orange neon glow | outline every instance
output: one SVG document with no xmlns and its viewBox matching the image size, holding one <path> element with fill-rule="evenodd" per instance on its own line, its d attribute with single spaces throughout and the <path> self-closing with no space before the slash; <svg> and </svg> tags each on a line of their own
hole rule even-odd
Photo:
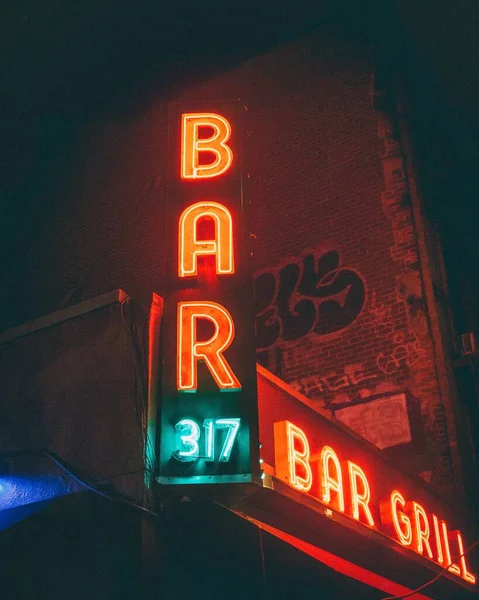
<svg viewBox="0 0 479 600">
<path fill-rule="evenodd" d="M 231 345 L 235 335 L 234 321 L 228 311 L 222 306 L 214 302 L 199 301 L 195 302 L 182 302 L 178 303 L 177 320 L 177 390 L 192 391 L 197 389 L 197 361 L 203 359 L 218 386 L 221 390 L 241 390 L 241 385 L 231 367 L 223 356 L 223 352 Z M 209 340 L 200 342 L 196 340 L 197 324 L 197 319 L 205 319 L 213 323 L 215 327 L 215 332 Z"/>
<path fill-rule="evenodd" d="M 464 555 L 464 546 L 461 533 L 457 530 L 456 533 L 458 545 L 460 558 L 461 570 L 461 575 L 463 579 L 472 584 L 476 584 L 476 578 L 474 574 L 470 573 L 467 569 L 466 558 Z"/>
<path fill-rule="evenodd" d="M 202 179 L 216 177 L 226 172 L 231 166 L 233 159 L 233 152 L 227 143 L 231 135 L 231 126 L 227 119 L 220 115 L 211 113 L 184 113 L 182 117 L 181 173 L 182 179 Z M 200 164 L 200 153 L 213 153 L 215 159 L 210 164 Z M 208 138 L 199 138 L 199 127 L 213 128 L 213 135 Z"/>
<path fill-rule="evenodd" d="M 311 488 L 313 479 L 310 463 L 310 450 L 308 440 L 304 432 L 298 427 L 288 421 L 274 422 L 275 454 L 275 462 L 276 476 L 286 481 L 292 486 L 298 490 L 304 492 L 308 492 Z"/>
<path fill-rule="evenodd" d="M 334 450 L 328 446 L 323 446 L 320 457 L 321 467 L 321 481 L 322 501 L 328 504 L 332 504 L 335 509 L 344 513 L 345 507 L 344 494 L 340 462 Z M 334 464 L 334 478 L 330 473 L 330 463 Z M 335 499 L 333 503 L 331 496 L 331 492 L 335 492 Z"/>
<path fill-rule="evenodd" d="M 437 557 L 437 561 L 440 565 L 444 562 L 444 558 L 442 549 L 441 536 L 440 532 L 439 523 L 437 516 L 433 514 L 433 521 L 436 543 Z"/>
<path fill-rule="evenodd" d="M 290 481 L 293 486 L 305 492 L 310 490 L 312 485 L 312 471 L 309 463 L 310 453 L 309 444 L 305 433 L 298 427 L 287 421 L 287 434 L 289 458 L 290 470 Z M 297 471 L 296 465 L 300 465 L 303 469 L 305 474 L 302 478 Z M 299 442 L 300 449 L 297 448 L 297 442 Z"/>
<path fill-rule="evenodd" d="M 233 229 L 232 216 L 229 210 L 221 204 L 214 202 L 198 202 L 186 208 L 180 216 L 178 238 L 179 242 L 178 255 L 178 276 L 183 277 L 197 275 L 198 271 L 198 255 L 216 255 L 216 274 L 234 274 Z M 215 224 L 215 240 L 197 240 L 198 221 L 206 217 L 212 218 Z"/>
<path fill-rule="evenodd" d="M 368 481 L 364 472 L 359 466 L 349 461 L 348 462 L 348 467 L 351 493 L 352 515 L 355 520 L 359 521 L 360 519 L 359 507 L 361 506 L 368 524 L 372 527 L 374 526 L 374 521 L 368 504 L 370 500 L 370 490 Z M 358 492 L 358 482 L 361 481 L 362 492 Z"/>
<path fill-rule="evenodd" d="M 448 566 L 448 570 L 452 573 L 456 575 L 461 576 L 460 567 L 455 563 L 451 564 L 452 562 L 449 543 L 449 533 L 447 527 L 447 523 L 442 520 L 441 525 L 443 536 L 444 548 L 446 563 Z"/>
<path fill-rule="evenodd" d="M 410 519 L 403 512 L 398 510 L 398 505 L 404 508 L 406 501 L 400 492 L 396 490 L 393 490 L 390 497 L 390 506 L 393 525 L 399 540 L 402 545 L 407 546 L 411 545 L 412 541 L 412 528 Z"/>
<path fill-rule="evenodd" d="M 412 504 L 415 522 L 415 548 L 418 553 L 423 554 L 424 552 L 424 547 L 426 548 L 429 558 L 433 558 L 433 555 L 429 541 L 430 529 L 427 514 L 424 508 L 418 503 L 413 501 Z"/>
</svg>

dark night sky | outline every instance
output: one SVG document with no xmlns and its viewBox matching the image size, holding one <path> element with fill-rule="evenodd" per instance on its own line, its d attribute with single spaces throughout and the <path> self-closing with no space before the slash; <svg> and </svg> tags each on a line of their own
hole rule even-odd
<svg viewBox="0 0 479 600">
<path fill-rule="evenodd" d="M 410 93 L 418 108 L 418 149 L 427 182 L 424 190 L 436 199 L 430 213 L 444 231 L 451 264 L 472 276 L 478 257 L 476 203 L 477 187 L 479 82 L 477 32 L 479 28 L 479 2 L 415 0 L 377 1 L 318 0 L 225 2 L 206 0 L 176 2 L 94 0 L 75 2 L 18 0 L 4 4 L 0 24 L 0 69 L 2 80 L 0 131 L 3 152 L 0 164 L 0 209 L 2 252 L 10 286 L 17 259 L 21 265 L 22 253 L 30 231 L 55 208 L 50 190 L 66 168 L 77 134 L 85 123 L 114 111 L 129 113 L 145 103 L 154 91 L 177 88 L 327 24 L 333 24 L 345 35 L 368 39 L 371 33 L 391 49 L 391 61 L 405 68 Z M 21 277 L 16 278 L 21 294 Z"/>
</svg>

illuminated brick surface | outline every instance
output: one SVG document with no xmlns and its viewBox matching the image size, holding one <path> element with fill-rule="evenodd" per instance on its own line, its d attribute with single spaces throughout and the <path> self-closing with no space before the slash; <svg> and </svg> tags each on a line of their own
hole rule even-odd
<svg viewBox="0 0 479 600">
<path fill-rule="evenodd" d="M 406 462 L 444 491 L 451 487 L 453 479 L 422 276 L 401 149 L 388 119 L 373 108 L 371 97 L 371 68 L 366 51 L 322 38 L 314 38 L 294 43 L 242 64 L 213 79 L 176 93 L 169 89 L 169 100 L 241 99 L 247 107 L 248 196 L 251 204 L 258 314 L 258 360 L 311 399 L 313 405 L 330 410 L 368 396 L 402 390 L 419 400 L 424 438 Z M 55 310 L 73 289 L 70 301 L 79 301 L 120 286 L 148 305 L 152 291 L 162 294 L 164 282 L 165 195 L 167 102 L 160 94 L 133 114 L 112 114 L 83 132 L 69 176 L 57 193 L 71 200 L 60 205 L 40 237 L 48 242 L 47 252 L 31 256 L 31 290 L 35 290 L 35 301 L 24 300 L 31 316 Z M 378 416 L 373 426 L 388 429 L 392 415 Z"/>
</svg>

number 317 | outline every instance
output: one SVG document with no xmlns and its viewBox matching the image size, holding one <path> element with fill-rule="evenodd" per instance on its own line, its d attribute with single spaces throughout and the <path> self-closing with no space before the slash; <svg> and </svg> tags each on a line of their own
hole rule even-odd
<svg viewBox="0 0 479 600">
<path fill-rule="evenodd" d="M 241 418 L 222 418 L 220 419 L 206 419 L 203 421 L 204 441 L 204 454 L 200 454 L 200 447 L 201 429 L 198 423 L 191 419 L 181 419 L 175 426 L 179 447 L 173 452 L 173 456 L 178 460 L 182 462 L 192 462 L 202 457 L 207 462 L 215 462 L 215 443 L 218 431 L 225 431 L 222 447 L 219 453 L 218 462 L 228 462 L 230 458 L 234 443 L 238 434 L 241 422 Z"/>
</svg>

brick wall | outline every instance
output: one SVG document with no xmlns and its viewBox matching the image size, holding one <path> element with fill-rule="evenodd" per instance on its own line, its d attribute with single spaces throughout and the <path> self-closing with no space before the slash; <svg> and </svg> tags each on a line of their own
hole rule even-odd
<svg viewBox="0 0 479 600">
<path fill-rule="evenodd" d="M 179 93 L 167 92 L 176 100 L 241 98 L 248 108 L 248 166 L 255 240 L 254 258 L 259 361 L 309 397 L 312 405 L 328 409 L 392 391 L 405 391 L 419 400 L 424 438 L 407 462 L 444 491 L 452 486 L 452 474 L 414 226 L 401 149 L 392 124 L 386 116 L 375 111 L 371 101 L 371 70 L 366 50 L 323 36 L 316 36 L 277 49 Z M 161 295 L 164 266 L 164 183 L 166 153 L 167 105 L 164 94 L 133 114 L 114 114 L 98 123 L 91 123 L 80 138 L 72 172 L 60 191 L 71 200 L 59 205 L 46 227 L 38 233 L 46 251 L 31 254 L 36 310 L 50 311 L 66 301 L 80 300 L 120 286 L 147 304 L 153 290 Z"/>
</svg>

